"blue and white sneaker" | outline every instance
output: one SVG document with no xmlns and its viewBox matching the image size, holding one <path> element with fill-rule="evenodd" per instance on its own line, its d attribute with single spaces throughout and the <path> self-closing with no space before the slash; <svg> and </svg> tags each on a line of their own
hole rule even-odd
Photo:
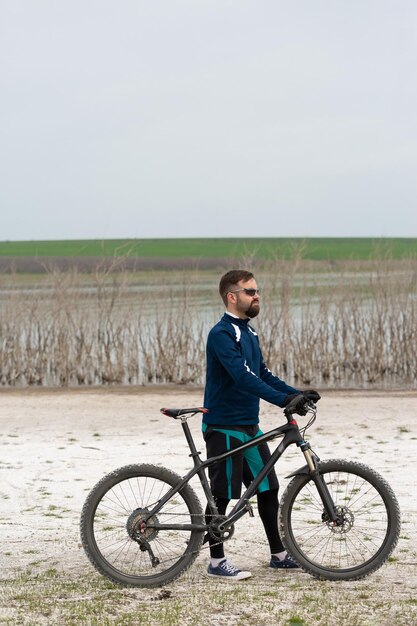
<svg viewBox="0 0 417 626">
<path fill-rule="evenodd" d="M 300 569 L 300 567 L 296 561 L 292 557 L 288 552 L 284 559 L 280 560 L 277 556 L 271 555 L 270 567 L 276 569 Z"/>
<path fill-rule="evenodd" d="M 207 573 L 209 576 L 224 580 L 237 581 L 246 579 L 252 576 L 250 571 L 244 571 L 240 570 L 234 566 L 226 559 L 224 559 L 215 567 L 209 564 L 207 571 Z"/>
</svg>

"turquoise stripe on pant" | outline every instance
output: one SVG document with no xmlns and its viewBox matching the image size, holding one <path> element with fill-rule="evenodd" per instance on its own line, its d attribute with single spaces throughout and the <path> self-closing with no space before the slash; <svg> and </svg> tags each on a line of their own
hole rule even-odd
<svg viewBox="0 0 417 626">
<path fill-rule="evenodd" d="M 253 476 L 255 478 L 264 467 L 264 463 L 257 448 L 253 447 L 243 453 L 243 456 L 246 461 Z M 226 448 L 228 452 L 232 449 L 230 439 L 231 436 L 239 440 L 242 444 L 251 441 L 255 438 L 260 436 L 264 433 L 259 429 L 254 438 L 247 435 L 247 434 L 237 430 L 231 430 L 219 428 L 214 428 L 211 430 L 225 434 L 226 440 Z M 233 461 L 231 457 L 226 459 L 226 474 L 228 486 L 228 496 L 230 500 L 232 497 L 232 473 Z M 270 488 L 268 477 L 265 477 L 258 488 L 258 492 L 268 491 Z M 203 425 L 203 432 L 207 429 L 207 425 Z"/>
</svg>

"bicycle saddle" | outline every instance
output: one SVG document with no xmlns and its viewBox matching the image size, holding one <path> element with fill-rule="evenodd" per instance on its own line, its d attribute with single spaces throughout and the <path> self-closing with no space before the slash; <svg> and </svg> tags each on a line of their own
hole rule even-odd
<svg viewBox="0 0 417 626">
<path fill-rule="evenodd" d="M 201 407 L 195 408 L 185 408 L 181 409 L 165 408 L 161 408 L 160 411 L 163 414 L 176 419 L 185 414 L 206 413 L 208 412 L 208 409 Z"/>
</svg>

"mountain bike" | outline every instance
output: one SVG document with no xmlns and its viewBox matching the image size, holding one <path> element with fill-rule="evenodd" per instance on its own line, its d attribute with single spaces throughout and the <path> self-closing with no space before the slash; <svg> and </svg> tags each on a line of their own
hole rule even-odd
<svg viewBox="0 0 417 626">
<path fill-rule="evenodd" d="M 279 510 L 279 528 L 285 547 L 302 569 L 318 579 L 337 580 L 359 580 L 380 568 L 395 548 L 400 532 L 400 510 L 395 494 L 385 479 L 372 469 L 361 463 L 338 459 L 321 461 L 303 435 L 316 419 L 317 408 L 312 402 L 306 402 L 307 425 L 300 427 L 294 417 L 294 401 L 283 410 L 288 422 L 230 451 L 203 461 L 195 445 L 187 420 L 194 415 L 206 412 L 206 408 L 160 409 L 167 416 L 180 420 L 193 462 L 193 468 L 182 477 L 163 467 L 147 464 L 135 464 L 122 467 L 103 477 L 90 492 L 82 510 L 80 526 L 82 544 L 89 559 L 100 573 L 118 584 L 142 587 L 162 586 L 179 577 L 195 560 L 208 536 L 219 542 L 227 541 L 233 536 L 235 523 L 246 514 L 253 515 L 251 498 L 288 446 L 295 444 L 303 453 L 305 464 L 287 477 L 291 479 L 281 499 Z M 209 467 L 259 444 L 282 438 L 268 461 L 227 515 L 219 516 L 206 472 Z M 198 475 L 210 512 L 207 523 L 200 501 L 188 482 Z"/>
</svg>

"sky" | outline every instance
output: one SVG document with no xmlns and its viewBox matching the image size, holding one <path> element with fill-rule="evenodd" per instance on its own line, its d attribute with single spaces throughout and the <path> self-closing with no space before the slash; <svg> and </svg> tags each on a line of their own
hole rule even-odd
<svg viewBox="0 0 417 626">
<path fill-rule="evenodd" d="M 184 237 L 340 236 L 375 237 L 417 237 L 417 2 L 411 0 L 110 0 L 0 0 L 0 240 Z"/>
</svg>

